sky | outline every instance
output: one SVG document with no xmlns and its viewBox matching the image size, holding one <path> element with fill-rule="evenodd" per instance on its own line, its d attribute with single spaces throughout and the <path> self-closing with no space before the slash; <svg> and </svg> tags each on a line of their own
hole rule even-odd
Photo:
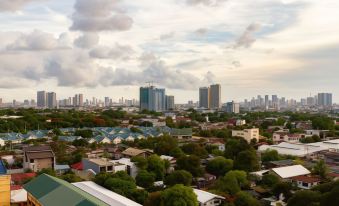
<svg viewBox="0 0 339 206">
<path fill-rule="evenodd" d="M 300 99 L 321 92 L 331 92 L 335 102 L 339 102 L 339 0 L 168 0 L 0 0 L 0 97 L 5 101 L 35 99 L 37 90 L 56 91 L 58 100 L 82 92 L 88 100 L 94 96 L 100 98 L 107 96 L 111 97 L 116 101 L 120 98 L 138 98 L 139 87 L 151 82 L 156 86 L 166 88 L 166 93 L 175 96 L 177 103 L 184 103 L 190 100 L 198 101 L 198 87 L 217 83 L 221 84 L 223 102 L 234 100 L 238 101 L 258 95 L 273 94 L 290 98 Z"/>
</svg>

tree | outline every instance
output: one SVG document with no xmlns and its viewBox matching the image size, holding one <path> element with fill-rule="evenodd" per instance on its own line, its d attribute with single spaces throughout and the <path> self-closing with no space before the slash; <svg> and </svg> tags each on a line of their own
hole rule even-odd
<svg viewBox="0 0 339 206">
<path fill-rule="evenodd" d="M 246 140 L 240 137 L 238 137 L 234 138 L 228 139 L 225 145 L 225 157 L 233 160 L 236 158 L 237 154 L 243 151 L 250 149 L 251 147 L 247 142 Z"/>
<path fill-rule="evenodd" d="M 200 145 L 196 143 L 189 143 L 182 146 L 182 151 L 187 154 L 190 155 L 194 155 L 198 156 L 202 158 L 204 158 L 208 156 L 208 153 L 205 148 Z"/>
<path fill-rule="evenodd" d="M 195 177 L 197 177 L 203 174 L 203 170 L 201 167 L 201 165 L 200 158 L 194 155 L 189 155 L 191 156 L 183 156 L 177 159 L 177 169 L 181 170 L 185 170 L 189 172 Z"/>
<path fill-rule="evenodd" d="M 171 150 L 169 155 L 175 157 L 175 158 L 179 158 L 180 156 L 185 155 L 183 151 L 178 147 L 174 148 L 173 150 Z"/>
<path fill-rule="evenodd" d="M 157 139 L 157 143 L 154 149 L 154 152 L 159 155 L 169 155 L 172 150 L 178 147 L 178 143 L 176 139 L 168 135 L 163 135 L 165 136 L 160 137 Z"/>
<path fill-rule="evenodd" d="M 234 195 L 240 191 L 242 187 L 248 184 L 248 182 L 246 172 L 237 170 L 231 170 L 233 171 L 229 171 L 224 177 L 218 179 L 218 180 L 215 185 L 215 189 L 222 192 L 226 192 L 232 195 Z"/>
<path fill-rule="evenodd" d="M 163 180 L 163 179 L 165 172 L 165 164 L 163 160 L 157 155 L 151 155 L 151 156 L 147 158 L 148 164 L 147 170 L 150 172 L 153 172 L 155 175 L 156 180 Z"/>
<path fill-rule="evenodd" d="M 337 206 L 339 202 L 339 186 L 338 186 L 333 189 L 333 190 L 322 195 L 320 202 L 320 206 Z"/>
<path fill-rule="evenodd" d="M 258 200 L 253 197 L 248 193 L 241 191 L 237 193 L 235 198 L 234 205 L 237 206 L 258 206 L 262 205 L 258 202 Z"/>
<path fill-rule="evenodd" d="M 271 174 L 267 174 L 263 176 L 262 179 L 261 183 L 266 186 L 268 187 L 272 187 L 281 181 L 280 180 L 276 175 Z"/>
<path fill-rule="evenodd" d="M 72 144 L 73 146 L 80 147 L 87 147 L 89 144 L 86 139 L 77 139 L 73 141 Z"/>
<path fill-rule="evenodd" d="M 312 173 L 318 175 L 323 179 L 326 179 L 327 175 L 329 170 L 327 166 L 323 160 L 321 160 L 317 162 L 314 166 L 312 170 Z"/>
<path fill-rule="evenodd" d="M 278 152 L 276 150 L 272 150 L 269 149 L 265 150 L 265 151 L 261 153 L 261 158 L 262 162 L 266 163 L 264 162 L 276 161 L 280 159 L 279 156 Z"/>
<path fill-rule="evenodd" d="M 229 171 L 233 168 L 233 160 L 224 158 L 225 157 L 217 157 L 207 163 L 206 170 L 206 171 L 219 177 L 219 176 L 223 176 Z"/>
<path fill-rule="evenodd" d="M 259 164 L 255 150 L 245 150 L 247 151 L 243 151 L 238 154 L 235 161 L 234 162 L 234 168 L 239 170 L 243 170 L 247 172 L 250 172 L 255 171 L 259 169 Z"/>
<path fill-rule="evenodd" d="M 163 194 L 159 191 L 151 193 L 150 193 L 148 197 L 145 201 L 144 206 L 160 206 L 162 201 L 161 198 L 161 194 Z"/>
<path fill-rule="evenodd" d="M 124 196 L 128 196 L 129 193 L 135 189 L 136 189 L 136 186 L 134 182 L 129 181 L 117 178 L 109 178 L 105 181 L 104 186 L 104 187 L 112 191 L 122 195 Z"/>
<path fill-rule="evenodd" d="M 69 173 L 62 175 L 60 178 L 70 183 L 78 182 L 82 181 L 82 179 L 73 173 Z"/>
<path fill-rule="evenodd" d="M 93 137 L 93 133 L 92 130 L 77 130 L 76 132 L 75 130 L 74 136 L 80 136 L 84 138 L 91 138 Z"/>
<path fill-rule="evenodd" d="M 274 194 L 276 198 L 279 198 L 280 194 L 283 194 L 285 202 L 292 196 L 291 189 L 292 191 L 292 187 L 291 183 L 287 182 L 278 182 L 278 183 L 274 185 L 272 189 L 272 193 Z"/>
<path fill-rule="evenodd" d="M 142 187 L 145 188 L 149 188 L 153 186 L 155 180 L 155 176 L 154 174 L 149 172 L 145 170 L 140 170 L 142 171 L 139 171 L 136 177 L 136 181 L 137 185 Z"/>
<path fill-rule="evenodd" d="M 163 191 L 161 197 L 162 201 L 162 205 L 167 206 L 198 206 L 197 196 L 194 193 L 192 188 L 184 186 L 184 185 L 179 184 L 174 186 Z"/>
<path fill-rule="evenodd" d="M 45 169 L 41 169 L 37 174 L 38 176 L 42 174 L 47 174 L 51 176 L 56 176 L 56 174 L 55 170 L 54 170 L 51 168 L 43 168 Z"/>
<path fill-rule="evenodd" d="M 140 169 L 142 170 L 146 170 L 148 166 L 148 162 L 146 158 L 139 156 L 135 156 L 130 159 L 132 160 L 130 161 L 135 162 L 136 166 Z"/>
<path fill-rule="evenodd" d="M 298 206 L 303 205 L 314 206 L 318 205 L 318 203 L 320 199 L 320 193 L 314 191 L 306 190 L 299 190 L 301 191 L 297 191 L 289 200 L 288 199 L 287 206 Z"/>
<path fill-rule="evenodd" d="M 166 186 L 172 186 L 178 184 L 182 184 L 186 186 L 190 186 L 192 181 L 192 177 L 191 173 L 188 172 L 184 170 L 177 170 L 166 176 L 164 182 Z"/>
</svg>

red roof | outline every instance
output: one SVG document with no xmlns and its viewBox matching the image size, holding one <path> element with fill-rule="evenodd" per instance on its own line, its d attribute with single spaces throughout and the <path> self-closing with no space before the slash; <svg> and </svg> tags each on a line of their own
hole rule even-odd
<svg viewBox="0 0 339 206">
<path fill-rule="evenodd" d="M 76 163 L 72 165 L 71 166 L 72 169 L 81 170 L 83 170 L 83 166 L 82 162 L 77 162 L 79 163 Z"/>
<path fill-rule="evenodd" d="M 10 189 L 11 191 L 16 190 L 22 189 L 22 186 L 18 185 L 10 185 Z"/>
<path fill-rule="evenodd" d="M 320 178 L 308 176 L 294 176 L 296 177 L 291 177 L 291 179 L 295 181 L 299 181 L 303 182 L 308 183 L 320 182 Z"/>
<path fill-rule="evenodd" d="M 11 180 L 14 182 L 23 182 L 28 179 L 33 178 L 36 176 L 36 173 L 21 173 L 19 174 L 11 174 Z"/>
</svg>

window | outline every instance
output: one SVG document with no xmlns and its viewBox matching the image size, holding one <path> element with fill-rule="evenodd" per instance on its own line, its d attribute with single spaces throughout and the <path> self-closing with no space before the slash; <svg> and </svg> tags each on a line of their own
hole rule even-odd
<svg viewBox="0 0 339 206">
<path fill-rule="evenodd" d="M 30 163 L 34 163 L 34 159 L 30 159 Z"/>
<path fill-rule="evenodd" d="M 107 166 L 107 171 L 112 171 L 113 170 L 113 166 Z"/>
<path fill-rule="evenodd" d="M 309 184 L 304 182 L 302 184 L 303 187 L 309 187 Z"/>
<path fill-rule="evenodd" d="M 106 172 L 106 167 L 100 167 L 100 172 Z"/>
</svg>

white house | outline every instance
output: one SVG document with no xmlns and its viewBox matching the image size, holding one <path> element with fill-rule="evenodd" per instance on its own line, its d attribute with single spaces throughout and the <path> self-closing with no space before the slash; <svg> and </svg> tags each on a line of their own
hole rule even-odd
<svg viewBox="0 0 339 206">
<path fill-rule="evenodd" d="M 1 137 L 0 139 L 0 146 L 5 146 L 5 139 L 4 141 Z"/>
<path fill-rule="evenodd" d="M 199 206 L 217 206 L 222 205 L 223 201 L 224 203 L 225 198 L 221 196 L 216 195 L 202 190 L 196 189 L 194 189 L 194 193 L 198 196 L 197 197 L 199 204 Z"/>
<path fill-rule="evenodd" d="M 259 129 L 257 128 L 251 128 L 253 129 L 236 130 L 232 130 L 232 137 L 236 137 L 235 136 L 239 137 L 243 137 L 247 142 L 251 142 L 252 139 L 256 139 L 258 143 L 259 141 Z"/>
</svg>

